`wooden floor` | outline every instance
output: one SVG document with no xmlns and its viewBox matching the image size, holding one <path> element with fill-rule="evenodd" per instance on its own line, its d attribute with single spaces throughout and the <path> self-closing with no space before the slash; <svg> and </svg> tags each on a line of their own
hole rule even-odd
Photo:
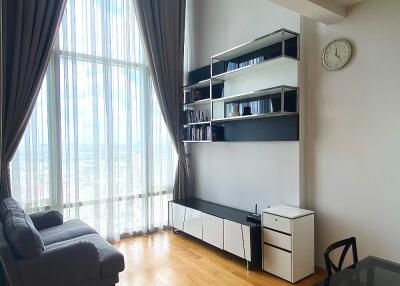
<svg viewBox="0 0 400 286">
<path fill-rule="evenodd" d="M 274 276 L 261 271 L 247 271 L 245 261 L 223 252 L 185 234 L 180 234 L 174 235 L 171 230 L 166 231 L 162 231 L 149 235 L 123 239 L 119 243 L 115 244 L 124 255 L 126 264 L 125 271 L 120 274 L 120 281 L 119 286 L 139 286 L 188 285 L 225 285 L 240 286 L 261 285 L 276 286 L 293 285 Z M 299 282 L 294 285 L 306 286 L 310 286 L 323 279 L 323 275 L 321 271 L 313 275 Z"/>
</svg>

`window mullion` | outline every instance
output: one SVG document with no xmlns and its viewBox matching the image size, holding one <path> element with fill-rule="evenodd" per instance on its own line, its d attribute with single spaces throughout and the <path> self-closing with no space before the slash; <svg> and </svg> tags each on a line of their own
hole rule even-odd
<svg viewBox="0 0 400 286">
<path fill-rule="evenodd" d="M 141 87 L 142 85 L 141 94 L 141 104 L 142 116 L 141 120 L 142 140 L 142 157 L 144 161 L 143 175 L 144 179 L 143 182 L 144 194 L 143 201 L 144 199 L 143 205 L 145 209 L 143 213 L 143 218 L 144 226 L 148 229 L 153 226 L 149 226 L 149 222 L 153 221 L 151 216 L 152 214 L 152 199 L 151 194 L 153 189 L 152 170 L 153 166 L 152 153 L 152 109 L 151 86 L 150 76 L 146 68 L 141 74 Z"/>
<path fill-rule="evenodd" d="M 52 53 L 50 60 L 47 85 L 48 84 L 47 92 L 48 102 L 47 106 L 48 112 L 48 119 L 49 161 L 49 187 L 51 202 L 51 206 L 60 210 L 62 209 L 63 203 L 62 174 L 61 126 L 60 95 L 60 59 L 59 55 Z"/>
</svg>

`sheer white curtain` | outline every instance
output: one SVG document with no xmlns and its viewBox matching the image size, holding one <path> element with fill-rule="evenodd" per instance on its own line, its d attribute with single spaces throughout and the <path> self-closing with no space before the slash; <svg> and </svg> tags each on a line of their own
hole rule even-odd
<svg viewBox="0 0 400 286">
<path fill-rule="evenodd" d="M 165 225 L 167 221 L 167 201 L 171 198 L 176 160 L 176 154 L 159 110 L 142 46 L 131 0 L 68 0 L 66 10 L 43 85 L 30 122 L 20 146 L 12 161 L 11 171 L 13 196 L 31 212 L 49 208 L 57 208 L 62 210 L 66 219 L 81 218 L 94 227 L 104 236 L 112 240 L 139 232 L 145 232 Z"/>
</svg>

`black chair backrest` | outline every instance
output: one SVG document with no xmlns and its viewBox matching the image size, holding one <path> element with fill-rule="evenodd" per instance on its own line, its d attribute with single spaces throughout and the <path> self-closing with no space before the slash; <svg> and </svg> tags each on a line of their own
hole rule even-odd
<svg viewBox="0 0 400 286">
<path fill-rule="evenodd" d="M 334 272 L 332 271 L 337 272 L 341 271 L 343 266 L 344 260 L 347 254 L 350 247 L 352 247 L 353 259 L 353 264 L 348 267 L 354 267 L 358 261 L 358 256 L 357 252 L 356 239 L 355 237 L 350 237 L 352 238 L 345 239 L 334 243 L 329 246 L 325 252 L 324 255 L 327 273 L 329 278 L 333 273 Z M 329 256 L 331 252 L 340 247 L 344 247 L 341 255 L 339 259 L 339 263 L 337 265 L 333 263 Z"/>
</svg>

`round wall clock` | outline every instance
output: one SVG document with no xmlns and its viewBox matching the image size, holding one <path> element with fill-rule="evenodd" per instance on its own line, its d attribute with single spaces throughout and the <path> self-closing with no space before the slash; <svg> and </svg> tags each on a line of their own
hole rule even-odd
<svg viewBox="0 0 400 286">
<path fill-rule="evenodd" d="M 332 71 L 340 69 L 344 67 L 348 62 L 351 56 L 352 49 L 350 44 L 348 40 L 342 39 L 337 39 L 327 44 L 322 53 L 322 59 L 321 57 L 322 64 L 325 68 Z"/>
</svg>

